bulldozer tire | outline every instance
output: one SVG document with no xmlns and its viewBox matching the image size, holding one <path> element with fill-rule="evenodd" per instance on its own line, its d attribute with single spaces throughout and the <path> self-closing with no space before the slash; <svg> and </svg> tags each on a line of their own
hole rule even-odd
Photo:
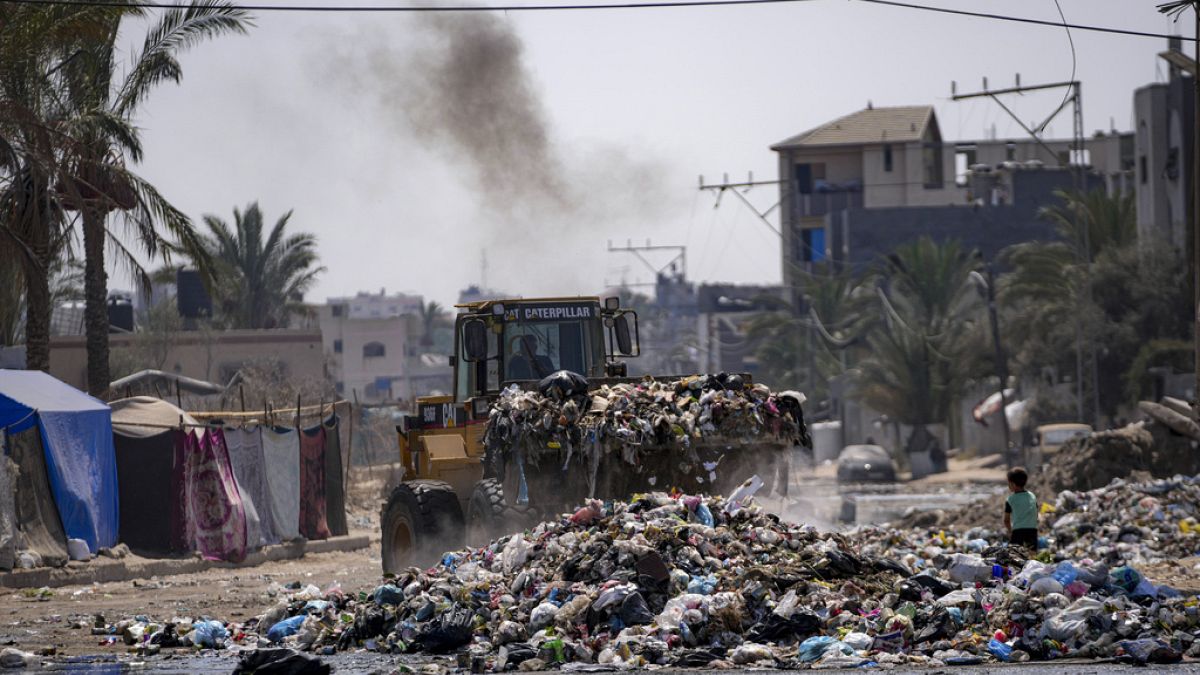
<svg viewBox="0 0 1200 675">
<path fill-rule="evenodd" d="M 461 507 L 453 488 L 444 482 L 429 480 L 414 480 L 402 483 L 393 490 L 381 514 L 383 569 L 385 573 L 398 573 L 410 566 L 426 567 L 436 563 L 444 551 L 459 549 L 463 543 L 464 521 Z"/>
<path fill-rule="evenodd" d="M 509 506 L 505 501 L 503 485 L 496 479 L 483 479 L 476 484 L 468 504 L 467 525 L 467 542 L 469 546 L 481 547 L 499 537 L 525 528 L 532 520 L 532 511 L 526 506 Z"/>
</svg>

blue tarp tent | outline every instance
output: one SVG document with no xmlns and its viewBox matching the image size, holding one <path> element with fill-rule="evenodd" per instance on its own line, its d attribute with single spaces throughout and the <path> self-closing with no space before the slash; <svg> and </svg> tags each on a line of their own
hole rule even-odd
<svg viewBox="0 0 1200 675">
<path fill-rule="evenodd" d="M 117 542 L 119 519 L 117 473 L 111 423 L 111 411 L 108 405 L 40 371 L 0 370 L 0 427 L 10 427 L 13 434 L 35 423 L 39 428 L 45 451 L 47 473 L 66 535 L 86 541 L 92 552 Z"/>
</svg>

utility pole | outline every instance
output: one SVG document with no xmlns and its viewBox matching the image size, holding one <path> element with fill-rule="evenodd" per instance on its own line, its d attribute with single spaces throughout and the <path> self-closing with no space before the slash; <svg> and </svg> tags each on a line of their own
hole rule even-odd
<svg viewBox="0 0 1200 675">
<path fill-rule="evenodd" d="M 1073 130 L 1072 147 L 1066 168 L 1073 168 L 1072 177 L 1076 193 L 1081 199 L 1088 188 L 1084 156 L 1084 140 L 1081 83 L 1077 80 L 1022 86 L 1018 74 L 1016 87 L 989 89 L 987 79 L 983 78 L 983 89 L 978 92 L 958 94 L 956 84 L 952 82 L 951 91 L 951 100 L 956 101 L 984 97 L 990 98 L 1015 120 L 1027 134 L 1053 157 L 1058 156 L 1040 136 L 1047 126 L 1062 110 L 1068 101 L 1073 103 Z M 1052 112 L 1041 124 L 1031 127 L 1021 120 L 998 96 L 1064 88 L 1069 90 L 1061 105 Z M 1072 209 L 1075 228 L 1083 241 L 1075 242 L 1078 255 L 1084 264 L 1084 273 L 1085 296 L 1090 300 L 1092 296 L 1090 230 L 1086 223 L 1082 223 L 1078 209 Z M 1081 325 L 1081 317 L 1077 314 L 1075 318 L 1076 328 L 1076 378 L 1077 414 L 1082 420 L 1085 393 L 1083 382 L 1084 360 L 1082 344 L 1085 332 Z M 1088 338 L 1091 391 L 1091 418 L 1093 426 L 1098 426 L 1100 419 L 1098 363 L 1094 340 Z"/>
</svg>

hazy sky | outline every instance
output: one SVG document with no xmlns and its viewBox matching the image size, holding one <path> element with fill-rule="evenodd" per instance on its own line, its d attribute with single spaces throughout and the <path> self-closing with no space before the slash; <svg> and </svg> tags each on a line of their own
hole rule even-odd
<svg viewBox="0 0 1200 675">
<path fill-rule="evenodd" d="M 992 87 L 1010 84 L 1018 71 L 1026 84 L 1067 79 L 1071 73 L 1070 49 L 1063 29 L 951 16 L 842 0 L 817 0 L 807 3 L 762 6 L 463 15 L 259 13 L 252 33 L 204 44 L 183 55 L 184 82 L 156 90 L 140 116 L 147 157 L 138 170 L 195 220 L 209 212 L 231 220 L 233 208 L 258 199 L 270 221 L 293 208 L 292 228 L 316 233 L 327 271 L 308 299 L 379 290 L 416 292 L 448 304 L 466 284 L 482 282 L 481 258 L 487 250 L 487 284 L 515 294 L 594 293 L 618 281 L 651 279 L 632 256 L 605 252 L 607 240 L 687 245 L 688 276 L 697 281 L 779 282 L 779 239 L 731 196 L 714 209 L 713 195 L 697 191 L 697 176 L 774 179 L 777 165 L 769 144 L 865 106 L 934 104 L 946 140 L 981 138 L 994 127 L 1000 137 L 1017 137 L 1022 132 L 991 101 L 950 102 L 950 81 L 966 91 L 987 76 Z M 1087 131 L 1131 128 L 1133 89 L 1164 77 L 1161 39 L 1074 32 Z M 1060 0 L 1068 21 L 1158 32 L 1191 32 L 1190 13 L 1179 27 L 1155 11 L 1156 0 Z M 929 4 L 1056 20 L 1054 0 L 927 0 Z M 1048 114 L 1062 97 L 1058 93 L 1013 98 L 1011 104 L 1027 121 Z M 763 186 L 747 195 L 764 209 L 778 199 L 777 189 Z M 1051 136 L 1070 136 L 1070 116 L 1065 114 L 1051 126 Z"/>
</svg>

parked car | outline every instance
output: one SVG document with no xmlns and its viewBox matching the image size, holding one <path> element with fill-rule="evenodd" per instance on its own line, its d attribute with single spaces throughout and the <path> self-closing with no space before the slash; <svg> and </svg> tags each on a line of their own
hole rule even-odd
<svg viewBox="0 0 1200 675">
<path fill-rule="evenodd" d="M 883 448 L 877 445 L 851 445 L 845 447 L 838 456 L 837 465 L 837 480 L 844 483 L 857 482 L 896 482 L 896 470 L 895 465 L 889 453 Z"/>
<path fill-rule="evenodd" d="M 1092 427 L 1086 424 L 1078 423 L 1045 424 L 1035 429 L 1034 450 L 1035 464 L 1039 465 L 1043 462 L 1052 458 L 1064 444 L 1073 439 L 1088 436 L 1093 433 Z"/>
</svg>

